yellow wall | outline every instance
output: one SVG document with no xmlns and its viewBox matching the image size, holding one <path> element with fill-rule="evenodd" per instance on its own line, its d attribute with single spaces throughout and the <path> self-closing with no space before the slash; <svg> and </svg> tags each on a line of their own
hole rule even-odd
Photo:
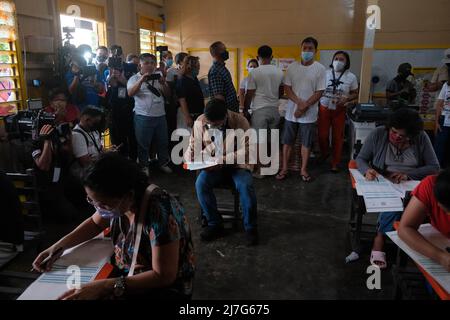
<svg viewBox="0 0 450 320">
<path fill-rule="evenodd" d="M 243 63 L 243 53 L 245 48 L 257 47 L 263 44 L 274 46 L 298 46 L 302 39 L 311 35 L 317 38 L 321 49 L 362 49 L 366 16 L 366 0 L 226 0 L 166 0 L 164 9 L 167 21 L 167 43 L 175 52 L 189 48 L 207 48 L 213 41 L 222 40 L 228 47 L 240 49 L 240 67 Z M 382 29 L 377 31 L 375 45 L 379 49 L 430 48 L 450 47 L 450 20 L 447 15 L 450 10 L 450 1 L 446 0 L 380 0 Z M 243 77 L 243 69 L 241 68 L 239 76 Z"/>
</svg>

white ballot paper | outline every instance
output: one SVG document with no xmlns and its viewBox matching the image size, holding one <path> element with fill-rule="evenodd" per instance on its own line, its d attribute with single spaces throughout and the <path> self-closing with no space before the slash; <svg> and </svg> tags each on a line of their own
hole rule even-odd
<svg viewBox="0 0 450 320">
<path fill-rule="evenodd" d="M 113 253 L 113 246 L 111 240 L 101 239 L 93 239 L 71 249 L 65 251 L 62 257 L 56 261 L 51 271 L 44 273 L 34 282 L 30 285 L 17 300 L 54 300 L 70 289 L 68 284 L 74 284 L 74 281 L 80 280 L 80 284 L 84 284 L 94 280 L 105 264 L 108 263 Z"/>
<path fill-rule="evenodd" d="M 450 273 L 442 266 L 436 262 L 426 257 L 412 249 L 399 238 L 397 231 L 396 231 L 386 233 L 388 237 L 415 262 L 420 266 L 448 292 L 450 292 Z M 424 224 L 418 230 L 422 236 L 435 246 L 444 250 L 448 247 L 450 247 L 450 240 L 443 235 L 430 224 Z"/>
</svg>

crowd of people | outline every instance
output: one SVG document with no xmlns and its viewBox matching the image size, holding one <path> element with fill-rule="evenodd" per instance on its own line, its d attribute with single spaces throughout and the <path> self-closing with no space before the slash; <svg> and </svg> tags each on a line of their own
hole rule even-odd
<svg viewBox="0 0 450 320">
<path fill-rule="evenodd" d="M 220 155 L 223 161 L 200 172 L 194 188 L 207 223 L 200 236 L 203 241 L 212 241 L 223 235 L 223 223 L 213 190 L 225 181 L 232 181 L 240 196 L 244 227 L 249 245 L 258 245 L 257 201 L 253 178 L 263 178 L 259 158 L 255 163 L 227 164 L 227 159 L 235 159 L 242 154 L 249 156 L 249 140 L 242 140 L 243 149 L 234 149 L 228 130 L 281 130 L 282 163 L 276 179 L 281 181 L 289 176 L 289 162 L 297 140 L 301 142 L 301 180 L 307 184 L 314 180 L 308 168 L 314 142 L 320 147 L 320 161 L 325 162 L 331 156 L 330 170 L 338 173 L 342 157 L 347 109 L 356 103 L 358 94 L 358 79 L 350 70 L 350 55 L 343 51 L 336 52 L 327 68 L 315 60 L 319 45 L 316 39 L 309 37 L 301 41 L 301 60 L 291 64 L 285 74 L 272 64 L 273 50 L 267 45 L 259 47 L 257 59 L 250 60 L 247 65 L 249 73 L 237 92 L 226 64 L 230 54 L 223 42 L 215 42 L 209 47 L 213 63 L 208 73 L 209 97 L 205 97 L 199 81 L 200 59 L 183 52 L 173 55 L 169 51 L 161 54 L 160 63 L 154 54 L 129 55 L 121 65 L 116 58 L 124 58 L 120 46 L 98 48 L 92 70 L 86 67 L 86 62 L 73 59 L 65 77 L 66 87 L 51 90 L 48 111 L 56 114 L 56 124 L 69 123 L 72 131 L 64 138 L 53 139 L 56 126 L 43 126 L 33 156 L 37 169 L 45 186 L 42 198 L 43 212 L 53 212 L 56 217 L 64 212 L 73 217 L 78 212 L 91 215 L 73 232 L 39 255 L 34 265 L 37 270 L 42 270 L 39 263 L 51 254 L 54 262 L 61 247 L 66 249 L 93 237 L 110 226 L 115 247 L 115 262 L 121 274 L 115 279 L 94 282 L 67 293 L 62 297 L 71 299 L 121 297 L 125 288 L 130 297 L 143 292 L 187 299 L 191 296 L 194 261 L 189 224 L 181 204 L 167 192 L 160 190 L 147 196 L 149 169 L 153 164 L 166 174 L 172 173 L 171 154 L 171 140 L 174 129 L 185 129 L 190 138 L 184 157 L 186 162 L 194 161 L 194 149 L 197 144 L 213 155 Z M 406 180 L 422 180 L 406 210 L 400 226 L 400 236 L 419 251 L 438 261 L 450 270 L 449 255 L 438 250 L 417 234 L 417 228 L 429 214 L 433 225 L 450 237 L 449 171 L 439 171 L 444 167 L 450 129 L 450 98 L 448 71 L 442 71 L 426 89 L 432 92 L 441 90 L 437 105 L 435 149 L 423 128 L 423 122 L 418 113 L 408 108 L 397 108 L 386 126 L 376 129 L 365 142 L 357 160 L 359 170 L 369 181 L 381 174 L 396 184 Z M 386 258 L 383 249 L 385 233 L 392 230 L 393 222 L 401 218 L 402 212 L 381 213 L 371 256 L 371 263 L 386 268 Z M 392 101 L 401 98 L 411 103 L 416 94 L 410 84 L 411 64 L 401 64 L 397 76 L 387 86 L 387 100 Z M 136 261 L 132 255 L 138 217 L 143 216 L 143 241 Z M 101 133 L 109 127 L 113 147 L 109 151 L 104 149 Z M 288 99 L 284 120 L 280 117 L 279 100 L 285 94 Z M 269 141 L 258 134 L 257 149 Z M 138 274 L 128 273 L 137 265 L 141 266 Z M 220 132 L 223 138 L 220 142 L 211 132 Z M 219 145 L 224 145 L 225 154 L 219 152 Z M 444 62 L 450 70 L 450 56 Z"/>
</svg>

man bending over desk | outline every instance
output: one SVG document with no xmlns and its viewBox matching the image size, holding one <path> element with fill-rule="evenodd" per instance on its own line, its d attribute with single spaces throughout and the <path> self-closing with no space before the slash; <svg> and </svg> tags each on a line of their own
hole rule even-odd
<svg viewBox="0 0 450 320">
<path fill-rule="evenodd" d="M 402 108 L 392 114 L 386 127 L 381 127 L 374 130 L 366 140 L 356 160 L 360 172 L 369 180 L 375 180 L 380 173 L 392 182 L 397 184 L 407 180 L 421 180 L 429 175 L 435 174 L 441 169 L 429 138 L 423 130 L 423 122 L 418 113 L 412 109 Z M 379 215 L 378 221 L 377 236 L 375 237 L 370 260 L 371 264 L 376 265 L 383 269 L 387 267 L 386 255 L 383 251 L 386 233 L 394 230 L 393 223 L 400 220 L 402 212 L 384 212 Z"/>
<path fill-rule="evenodd" d="M 441 249 L 436 247 L 424 238 L 418 231 L 419 227 L 428 215 L 433 226 L 446 237 L 450 239 L 450 169 L 447 169 L 437 176 L 430 176 L 423 180 L 419 186 L 413 191 L 413 196 L 402 217 L 398 233 L 400 238 L 411 248 L 437 262 L 450 272 L 450 253 Z"/>
</svg>

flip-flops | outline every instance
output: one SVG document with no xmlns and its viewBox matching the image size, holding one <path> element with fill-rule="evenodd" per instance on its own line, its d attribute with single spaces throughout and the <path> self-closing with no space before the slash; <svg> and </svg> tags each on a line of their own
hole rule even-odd
<svg viewBox="0 0 450 320">
<path fill-rule="evenodd" d="M 301 175 L 301 177 L 302 181 L 306 183 L 310 183 L 312 181 L 312 177 L 309 175 Z"/>
<path fill-rule="evenodd" d="M 283 180 L 285 180 L 286 179 L 288 175 L 288 171 L 281 171 L 276 175 L 276 179 L 280 181 Z"/>
<path fill-rule="evenodd" d="M 370 262 L 372 265 L 377 266 L 381 269 L 387 269 L 386 254 L 385 252 L 377 251 L 372 251 L 371 253 Z"/>
</svg>

